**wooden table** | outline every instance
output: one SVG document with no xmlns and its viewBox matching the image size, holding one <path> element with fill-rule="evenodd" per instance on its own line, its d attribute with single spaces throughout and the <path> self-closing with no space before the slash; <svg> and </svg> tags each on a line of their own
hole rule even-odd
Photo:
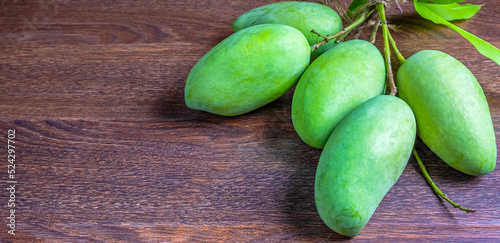
<svg viewBox="0 0 500 243">
<path fill-rule="evenodd" d="M 192 66 L 211 48 L 232 33 L 231 24 L 241 14 L 253 8 L 273 2 L 268 0 L 250 1 L 157 1 L 70 1 L 66 0 L 28 1 L 7 0 L 0 2 L 0 142 L 1 169 L 0 216 L 0 240 L 16 242 L 56 241 L 192 242 L 225 241 L 314 242 L 349 239 L 330 230 L 323 224 L 316 211 L 313 194 L 315 170 L 321 151 L 310 147 L 300 140 L 291 123 L 290 110 L 292 91 L 271 104 L 245 115 L 229 118 L 188 109 L 183 100 L 185 80 Z M 353 241 L 468 241 L 491 242 L 500 240 L 500 168 L 483 177 L 468 176 L 456 171 L 438 159 L 421 141 L 416 145 L 435 182 L 452 200 L 479 211 L 470 215 L 453 208 L 435 195 L 425 181 L 413 156 L 399 180 L 386 196 L 365 228 Z M 393 7 L 388 13 L 390 24 L 399 25 L 403 32 L 392 32 L 403 55 L 408 57 L 420 50 L 433 49 L 444 51 L 458 58 L 475 74 L 483 88 L 489 103 L 496 134 L 500 138 L 500 67 L 480 54 L 464 39 L 453 31 L 419 18 L 411 3 L 405 3 L 403 15 Z M 468 1 L 475 3 L 488 2 L 471 20 L 454 22 L 500 48 L 500 1 Z M 15 183 L 8 178 L 8 130 L 15 130 Z M 11 208 L 15 210 L 15 236 L 7 234 Z M 15 185 L 15 208 L 7 207 L 12 194 L 7 188 Z M 359 38 L 368 39 L 369 29 Z M 376 44 L 380 49 L 383 42 L 380 38 Z"/>
</svg>

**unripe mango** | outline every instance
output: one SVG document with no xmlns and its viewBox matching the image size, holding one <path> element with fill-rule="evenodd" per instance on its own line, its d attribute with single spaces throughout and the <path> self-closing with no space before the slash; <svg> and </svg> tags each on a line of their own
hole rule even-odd
<svg viewBox="0 0 500 243">
<path fill-rule="evenodd" d="M 382 95 L 368 100 L 355 109 L 342 121 L 331 135 L 320 157 L 317 169 L 315 184 L 315 200 L 318 213 L 326 225 L 336 232 L 347 236 L 354 237 L 364 228 L 383 198 L 401 175 L 411 154 L 416 134 L 416 125 L 414 116 L 409 106 L 402 100 L 394 96 Z"/>
<path fill-rule="evenodd" d="M 384 60 L 378 49 L 369 42 L 361 40 L 352 40 L 340 44 L 326 52 L 315 60 L 306 70 L 300 79 L 294 92 L 292 104 L 292 119 L 294 127 L 299 136 L 309 145 L 318 148 L 322 148 L 337 125 L 344 117 L 356 107 L 367 100 L 383 93 L 385 86 L 385 67 Z"/>
<path fill-rule="evenodd" d="M 477 176 L 487 174 L 495 168 L 497 155 L 496 139 L 487 101 L 480 85 L 472 73 L 461 63 L 450 55 L 439 51 L 425 50 L 415 54 L 402 64 L 397 75 L 397 81 L 400 97 L 408 103 L 414 112 L 417 121 L 418 135 L 427 146 L 445 162 L 454 168 L 464 173 Z"/>
<path fill-rule="evenodd" d="M 185 101 L 188 107 L 226 116 L 234 116 L 249 112 L 273 101 L 281 96 L 294 86 L 309 63 L 310 55 L 310 49 L 308 43 L 303 34 L 293 27 L 277 24 L 266 24 L 247 28 L 231 35 L 213 48 L 196 63 L 188 75 L 185 88 Z"/>
<path fill-rule="evenodd" d="M 310 45 L 314 45 L 324 39 L 315 34 L 311 33 L 313 29 L 319 33 L 326 35 L 332 35 L 342 30 L 342 24 L 340 16 L 331 8 L 322 4 L 308 2 L 290 1 L 286 1 L 269 4 L 259 7 L 249 11 L 243 14 L 234 21 L 233 26 L 233 31 L 238 31 L 247 27 L 262 24 L 266 24 L 271 23 L 288 25 L 296 28 L 304 34 Z M 335 45 L 335 41 L 333 40 L 323 45 L 312 53 L 313 59 L 331 48 Z"/>
</svg>

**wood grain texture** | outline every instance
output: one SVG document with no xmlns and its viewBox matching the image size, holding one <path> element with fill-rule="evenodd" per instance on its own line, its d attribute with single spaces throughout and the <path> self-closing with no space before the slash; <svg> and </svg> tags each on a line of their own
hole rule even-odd
<svg viewBox="0 0 500 243">
<path fill-rule="evenodd" d="M 191 68 L 208 50 L 232 33 L 231 24 L 243 12 L 274 1 L 130 1 L 70 1 L 66 0 L 24 1 L 0 1 L 0 157 L 0 176 L 2 188 L 7 187 L 7 130 L 16 129 L 16 187 L 16 236 L 7 235 L 8 191 L 0 192 L 0 241 L 15 242 L 252 242 L 321 242 L 335 240 L 348 241 L 459 241 L 498 242 L 500 238 L 500 169 L 482 177 L 467 176 L 450 168 L 418 141 L 417 148 L 436 184 L 454 201 L 479 211 L 470 215 L 454 209 L 434 195 L 422 176 L 415 159 L 411 158 L 402 176 L 384 199 L 364 230 L 354 240 L 337 234 L 323 224 L 316 211 L 313 192 L 315 170 L 321 151 L 307 146 L 294 131 L 290 116 L 292 90 L 276 101 L 249 114 L 228 118 L 188 109 L 183 100 L 184 82 Z M 489 103 L 498 143 L 500 139 L 500 74 L 498 65 L 481 55 L 464 39 L 454 32 L 418 17 L 409 2 L 401 15 L 393 8 L 388 14 L 390 24 L 401 27 L 403 32 L 392 32 L 405 58 L 423 49 L 435 49 L 447 52 L 463 62 L 478 77 Z M 455 24 L 500 47 L 500 1 L 489 1 L 474 18 Z M 370 30 L 366 29 L 360 37 L 366 40 Z M 381 39 L 375 45 L 382 47 Z"/>
</svg>

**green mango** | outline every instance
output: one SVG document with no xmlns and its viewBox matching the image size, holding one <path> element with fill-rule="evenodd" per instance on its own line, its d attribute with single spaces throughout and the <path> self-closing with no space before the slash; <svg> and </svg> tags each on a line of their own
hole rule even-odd
<svg viewBox="0 0 500 243">
<path fill-rule="evenodd" d="M 310 45 L 314 45 L 324 39 L 311 32 L 313 29 L 319 33 L 326 35 L 332 35 L 342 30 L 342 24 L 340 16 L 331 8 L 325 5 L 310 2 L 286 1 L 269 4 L 259 7 L 249 11 L 243 14 L 234 21 L 233 26 L 233 31 L 238 31 L 247 27 L 262 24 L 266 24 L 271 23 L 288 25 L 298 29 L 304 34 Z M 335 40 L 332 40 L 323 45 L 312 53 L 312 60 L 321 54 L 335 45 Z"/>
<path fill-rule="evenodd" d="M 266 24 L 247 28 L 233 34 L 218 44 L 202 57 L 194 66 L 188 75 L 185 87 L 185 102 L 189 108 L 201 110 L 225 116 L 234 116 L 243 114 L 256 109 L 275 100 L 284 94 L 296 84 L 300 76 L 309 64 L 310 54 L 310 49 L 307 41 L 301 32 L 292 27 L 279 24 Z"/>
<path fill-rule="evenodd" d="M 402 64 L 397 75 L 397 81 L 400 97 L 408 103 L 414 112 L 417 121 L 418 135 L 427 146 L 446 163 L 452 167 L 464 173 L 477 176 L 487 174 L 495 168 L 497 155 L 496 139 L 487 101 L 480 85 L 472 73 L 461 63 L 453 57 L 443 52 L 432 50 L 424 50 L 415 54 Z"/>
<path fill-rule="evenodd" d="M 383 198 L 401 175 L 410 157 L 416 136 L 416 125 L 414 116 L 409 106 L 403 101 L 395 96 L 381 95 L 368 100 L 355 109 L 342 121 L 331 135 L 320 157 L 315 180 L 315 201 L 318 212 L 324 223 L 335 232 L 352 237 L 356 236 L 365 226 Z"/>
<path fill-rule="evenodd" d="M 296 131 L 303 141 L 313 147 L 322 148 L 337 125 L 346 115 L 363 102 L 384 92 L 385 88 L 385 63 L 380 51 L 372 44 L 363 40 L 351 40 L 340 44 L 326 52 L 313 62 L 306 70 L 300 79 L 294 92 L 292 103 L 292 121 Z"/>
</svg>

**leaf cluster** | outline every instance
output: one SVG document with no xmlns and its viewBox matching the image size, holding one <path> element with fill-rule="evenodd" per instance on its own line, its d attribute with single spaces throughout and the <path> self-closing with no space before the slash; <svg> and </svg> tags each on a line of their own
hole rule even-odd
<svg viewBox="0 0 500 243">
<path fill-rule="evenodd" d="M 413 2 L 415 9 L 420 16 L 433 22 L 436 24 L 442 24 L 455 31 L 465 38 L 483 55 L 489 58 L 500 65 L 500 50 L 484 40 L 457 26 L 449 21 L 469 19 L 475 15 L 484 5 L 470 4 L 459 4 L 466 0 L 411 0 Z M 386 4 L 399 1 L 401 0 L 352 0 L 346 12 L 345 17 L 347 19 L 354 19 L 360 14 L 371 8 L 378 3 L 382 3 Z"/>
<path fill-rule="evenodd" d="M 418 14 L 424 18 L 430 20 L 436 24 L 442 24 L 455 31 L 465 38 L 483 55 L 489 58 L 500 65 L 500 50 L 484 40 L 457 26 L 448 21 L 451 21 L 461 19 L 469 19 L 477 13 L 483 5 L 467 4 L 458 4 L 458 2 L 462 2 L 464 0 L 439 0 L 425 1 L 428 2 L 436 2 L 434 3 L 424 3 L 424 0 L 414 1 L 414 6 Z M 445 5 L 437 2 L 447 2 Z"/>
</svg>

